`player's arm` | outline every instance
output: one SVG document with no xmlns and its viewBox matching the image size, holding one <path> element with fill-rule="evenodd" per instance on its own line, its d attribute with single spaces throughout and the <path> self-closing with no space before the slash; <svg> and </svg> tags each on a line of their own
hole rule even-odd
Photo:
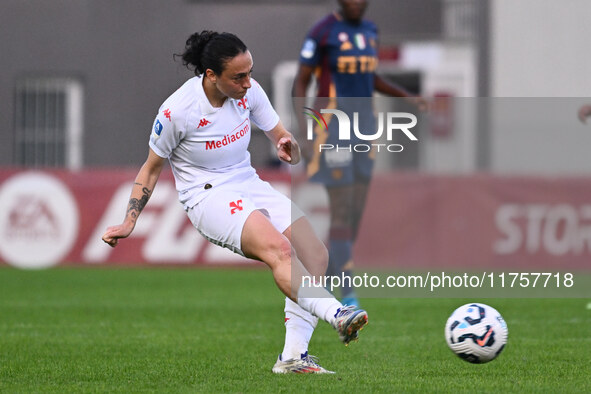
<svg viewBox="0 0 591 394">
<path fill-rule="evenodd" d="M 306 97 L 306 93 L 312 79 L 314 71 L 314 67 L 312 66 L 300 63 L 293 85 L 292 90 L 292 97 Z"/>
<path fill-rule="evenodd" d="M 277 149 L 277 155 L 280 160 L 293 165 L 297 164 L 300 160 L 300 149 L 298 143 L 290 132 L 286 130 L 280 120 L 275 127 L 265 133 Z"/>
<path fill-rule="evenodd" d="M 427 109 L 427 103 L 424 99 L 420 97 L 416 97 L 398 85 L 390 82 L 386 80 L 379 75 L 375 74 L 374 81 L 374 89 L 379 92 L 388 96 L 405 98 L 409 102 L 417 107 L 422 111 Z"/>
<path fill-rule="evenodd" d="M 412 96 L 411 94 L 400 86 L 396 84 L 390 82 L 386 80 L 379 75 L 375 73 L 374 80 L 374 89 L 380 93 L 390 96 L 395 97 L 401 97 L 406 98 Z"/>
<path fill-rule="evenodd" d="M 134 229 L 137 219 L 151 196 L 164 164 L 165 160 L 159 156 L 150 148 L 148 157 L 137 174 L 132 190 L 125 217 L 123 222 L 119 225 L 108 227 L 101 239 L 112 247 L 117 245 L 118 239 L 128 237 Z"/>
</svg>

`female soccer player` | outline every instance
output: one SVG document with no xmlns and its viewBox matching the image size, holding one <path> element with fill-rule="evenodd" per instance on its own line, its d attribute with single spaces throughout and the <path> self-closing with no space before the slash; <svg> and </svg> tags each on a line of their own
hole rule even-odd
<svg viewBox="0 0 591 394">
<path fill-rule="evenodd" d="M 284 128 L 261 86 L 252 77 L 253 59 L 243 42 L 233 34 L 204 31 L 188 37 L 182 59 L 187 67 L 194 68 L 195 74 L 163 103 L 156 117 L 149 141 L 149 153 L 135 180 L 124 221 L 107 229 L 101 239 L 113 247 L 117 245 L 119 239 L 128 237 L 133 230 L 140 214 L 151 196 L 166 159 L 171 165 L 180 201 L 196 229 L 210 241 L 247 257 L 263 261 L 271 268 L 276 284 L 291 302 L 309 313 L 332 324 L 345 344 L 357 338 L 358 332 L 367 322 L 367 312 L 344 306 L 324 289 L 315 289 L 321 296 L 317 298 L 298 297 L 302 273 L 322 274 L 328 258 L 323 244 L 314 234 L 309 222 L 297 208 L 292 209 L 291 201 L 259 178 L 251 163 L 247 149 L 251 133 L 250 119 L 264 131 L 277 148 L 278 159 L 294 165 L 300 160 L 300 150 L 295 138 Z M 319 366 L 312 357 L 306 354 L 296 358 L 279 357 L 273 372 L 324 373 L 330 372 Z M 292 228 L 299 235 L 292 238 Z"/>
</svg>

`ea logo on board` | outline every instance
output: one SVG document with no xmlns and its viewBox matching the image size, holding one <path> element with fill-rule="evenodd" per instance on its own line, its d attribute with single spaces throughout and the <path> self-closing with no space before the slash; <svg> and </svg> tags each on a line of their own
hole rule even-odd
<svg viewBox="0 0 591 394">
<path fill-rule="evenodd" d="M 70 192 L 59 180 L 49 175 L 35 172 L 30 172 L 13 176 L 0 186 L 0 244 L 0 256 L 8 263 L 20 268 L 43 268 L 52 266 L 60 262 L 71 249 L 75 241 L 78 230 L 79 217 L 77 204 Z"/>
</svg>

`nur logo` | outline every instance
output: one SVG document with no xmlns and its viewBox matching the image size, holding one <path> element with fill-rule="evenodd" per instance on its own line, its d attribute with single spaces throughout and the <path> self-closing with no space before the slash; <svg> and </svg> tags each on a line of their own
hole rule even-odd
<svg viewBox="0 0 591 394">
<path fill-rule="evenodd" d="M 309 117 L 308 122 L 308 132 L 307 137 L 310 141 L 312 138 L 312 134 L 311 134 L 313 131 L 311 125 L 313 126 L 312 121 L 313 120 L 322 128 L 325 130 L 328 130 L 328 126 L 322 114 L 308 107 L 304 107 L 305 111 L 306 110 L 310 112 L 302 112 Z"/>
<path fill-rule="evenodd" d="M 401 132 L 411 141 L 418 141 L 418 139 L 410 130 L 417 125 L 417 118 L 413 113 L 399 112 L 390 112 L 386 113 L 380 112 L 377 117 L 378 123 L 378 130 L 366 135 L 367 130 L 360 131 L 359 120 L 359 112 L 353 112 L 353 122 L 351 122 L 348 114 L 343 111 L 336 109 L 322 109 L 318 112 L 308 107 L 303 108 L 307 111 L 302 112 L 308 117 L 307 122 L 307 140 L 313 140 L 314 132 L 314 122 L 321 128 L 328 132 L 328 124 L 322 115 L 327 113 L 334 115 L 338 123 L 338 140 L 346 144 L 319 144 L 319 151 L 330 150 L 356 152 L 367 152 L 373 148 L 377 148 L 378 153 L 381 148 L 385 148 L 388 152 L 400 152 L 405 148 L 399 144 L 386 144 L 380 143 L 362 144 L 351 144 L 352 135 L 351 130 L 358 140 L 367 141 L 376 141 L 381 138 L 385 130 L 387 141 L 393 141 L 394 132 Z M 345 142 L 349 142 L 348 146 Z"/>
</svg>

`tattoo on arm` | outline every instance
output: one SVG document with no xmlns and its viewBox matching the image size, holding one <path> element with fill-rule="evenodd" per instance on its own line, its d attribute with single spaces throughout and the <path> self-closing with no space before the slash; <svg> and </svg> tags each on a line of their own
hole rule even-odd
<svg viewBox="0 0 591 394">
<path fill-rule="evenodd" d="M 131 215 L 131 216 L 135 221 L 147 203 L 150 197 L 151 191 L 147 188 L 145 186 L 142 190 L 143 194 L 140 199 L 135 198 L 131 198 L 129 201 L 127 213 Z"/>
</svg>

